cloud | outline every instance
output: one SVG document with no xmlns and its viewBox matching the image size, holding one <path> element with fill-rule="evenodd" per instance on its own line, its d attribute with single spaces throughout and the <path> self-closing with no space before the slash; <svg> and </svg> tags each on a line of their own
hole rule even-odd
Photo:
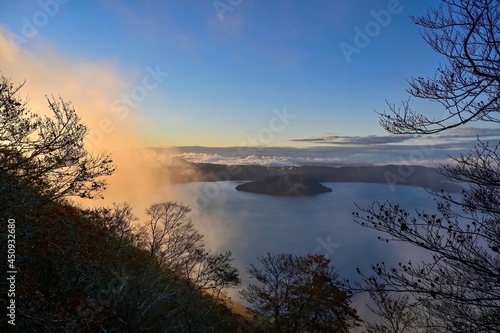
<svg viewBox="0 0 500 333">
<path fill-rule="evenodd" d="M 185 153 L 173 155 L 175 157 L 180 157 L 188 161 L 195 163 L 207 163 L 229 165 L 256 165 L 277 167 L 286 166 L 296 166 L 298 164 L 290 160 L 290 158 L 286 156 L 264 156 L 250 155 L 242 157 L 236 156 L 226 156 L 218 154 L 211 154 L 205 153 L 191 152 L 189 153 Z"/>
<path fill-rule="evenodd" d="M 467 127 L 461 127 L 459 128 L 455 128 L 437 135 L 436 137 L 443 139 L 467 139 L 467 140 L 479 138 L 487 138 L 500 139 L 500 128 L 489 128 Z"/>
<path fill-rule="evenodd" d="M 169 161 L 174 157 L 179 157 L 194 163 L 208 163 L 228 165 L 258 165 L 272 167 L 281 167 L 309 165 L 337 167 L 347 165 L 373 165 L 396 164 L 414 164 L 434 166 L 443 163 L 449 163 L 448 156 L 455 147 L 427 144 L 423 144 L 419 146 L 398 145 L 350 146 L 345 145 L 298 148 L 290 147 L 195 147 L 157 148 L 154 152 L 160 156 L 169 156 Z"/>
<path fill-rule="evenodd" d="M 418 145 L 422 140 L 431 141 L 435 144 L 452 144 L 458 140 L 464 140 L 469 142 L 476 141 L 477 137 L 485 139 L 500 139 L 500 128 L 487 128 L 465 127 L 452 129 L 446 132 L 432 135 L 378 135 L 356 136 L 350 136 L 330 134 L 318 137 L 293 139 L 289 141 L 317 144 L 334 145 L 368 146 L 379 145 L 405 144 L 410 145 Z"/>
<path fill-rule="evenodd" d="M 393 135 L 379 136 L 375 135 L 361 136 L 353 136 L 331 135 L 325 135 L 327 136 L 309 138 L 293 139 L 290 141 L 297 142 L 304 142 L 324 144 L 349 145 L 374 145 L 387 144 L 400 143 L 412 140 L 416 138 L 414 135 Z"/>
<path fill-rule="evenodd" d="M 93 141 L 87 141 L 87 147 L 94 152 L 105 151 L 111 153 L 117 170 L 108 180 L 110 185 L 104 194 L 105 201 L 74 200 L 85 206 L 108 206 L 114 202 L 129 202 L 133 208 L 134 214 L 144 221 L 146 208 L 155 203 L 169 200 L 181 203 L 190 203 L 194 194 L 189 191 L 187 187 L 180 187 L 170 183 L 170 177 L 162 167 L 170 162 L 170 157 L 161 150 L 147 148 L 146 139 L 139 134 L 141 128 L 147 128 L 150 136 L 157 134 L 161 138 L 161 133 L 155 132 L 154 122 L 146 117 L 141 109 L 147 101 L 150 91 L 146 89 L 144 101 L 131 98 L 132 106 L 123 101 L 123 96 L 133 97 L 134 93 L 143 92 L 145 76 L 149 74 L 148 69 L 134 68 L 122 68 L 116 63 L 106 60 L 91 61 L 70 56 L 56 50 L 45 44 L 34 43 L 29 45 L 31 50 L 35 50 L 36 54 L 30 53 L 25 49 L 15 50 L 6 37 L 10 32 L 0 25 L 0 62 L 1 74 L 11 79 L 13 83 L 27 82 L 21 91 L 23 96 L 28 96 L 31 110 L 50 115 L 45 95 L 61 96 L 65 101 L 70 101 L 83 122 L 90 130 Z M 205 240 L 208 248 L 216 251 L 225 247 L 228 239 L 234 238 L 234 231 L 230 228 L 221 227 L 202 214 L 193 211 L 193 222 L 202 235 L 206 235 Z M 168 148 L 169 154 L 176 154 L 177 148 Z M 156 71 L 157 64 L 151 64 L 150 70 Z M 152 85 L 155 81 L 147 80 L 148 86 Z"/>
<path fill-rule="evenodd" d="M 1 74 L 11 79 L 13 83 L 26 83 L 21 91 L 22 97 L 28 96 L 28 105 L 31 110 L 44 114 L 51 115 L 45 95 L 60 97 L 66 102 L 70 102 L 84 123 L 90 130 L 86 144 L 87 148 L 95 153 L 105 151 L 111 153 L 118 171 L 109 178 L 110 185 L 105 194 L 106 201 L 83 201 L 85 205 L 99 205 L 126 201 L 132 204 L 137 215 L 141 215 L 147 206 L 157 201 L 162 201 L 167 187 L 159 181 L 151 162 L 150 154 L 142 149 L 145 145 L 137 128 L 153 123 L 141 113 L 141 102 L 132 98 L 130 106 L 123 100 L 123 96 L 133 97 L 135 93 L 150 92 L 142 88 L 144 78 L 148 73 L 148 69 L 122 68 L 117 64 L 108 60 L 86 60 L 67 55 L 52 48 L 46 44 L 35 43 L 28 45 L 31 53 L 22 47 L 16 51 L 7 38 L 9 31 L 0 25 L 0 62 Z M 151 86 L 155 82 L 150 79 L 147 83 Z M 151 69 L 155 70 L 155 64 L 151 64 Z M 147 95 L 140 98 L 147 99 Z"/>
</svg>

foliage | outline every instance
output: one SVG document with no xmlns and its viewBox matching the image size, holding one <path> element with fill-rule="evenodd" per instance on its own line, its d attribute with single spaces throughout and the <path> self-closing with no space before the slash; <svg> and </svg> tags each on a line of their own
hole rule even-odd
<svg viewBox="0 0 500 333">
<path fill-rule="evenodd" d="M 498 332 L 500 327 L 500 171 L 499 146 L 478 140 L 477 144 L 469 154 L 459 156 L 452 165 L 444 166 L 438 171 L 452 181 L 464 186 L 461 196 L 448 194 L 444 192 L 431 192 L 436 198 L 438 211 L 430 213 L 421 211 L 412 212 L 394 203 L 375 203 L 354 213 L 355 221 L 361 225 L 384 233 L 383 241 L 400 241 L 427 251 L 429 259 L 421 263 L 407 262 L 395 267 L 388 266 L 383 262 L 372 265 L 373 276 L 362 274 L 365 284 L 356 288 L 374 293 L 379 310 L 389 305 L 400 304 L 389 293 L 401 292 L 410 297 L 407 301 L 412 303 L 414 311 L 418 314 L 417 323 L 419 329 L 431 332 Z M 438 68 L 435 78 L 419 78 L 411 80 L 409 93 L 414 96 L 441 103 L 449 114 L 442 119 L 430 119 L 411 110 L 408 104 L 404 104 L 402 113 L 391 107 L 392 114 L 381 114 L 381 125 L 393 133 L 435 133 L 479 120 L 497 123 L 500 97 L 499 36 L 500 2 L 490 0 L 466 1 L 445 0 L 438 10 L 431 9 L 427 15 L 413 20 L 426 29 L 423 33 L 424 38 L 435 51 L 447 57 L 449 65 Z M 398 320 L 407 320 L 408 316 L 403 316 Z M 381 285 L 385 286 L 383 290 L 376 289 Z"/>
<path fill-rule="evenodd" d="M 259 283 L 250 285 L 242 293 L 243 297 L 252 305 L 252 311 L 259 329 L 270 332 L 346 332 L 357 325 L 359 321 L 356 311 L 349 306 L 349 297 L 347 293 L 340 289 L 337 275 L 333 270 L 328 259 L 321 255 L 296 256 L 289 254 L 268 254 L 258 258 L 261 268 L 251 265 L 248 269 L 248 273 Z"/>
<path fill-rule="evenodd" d="M 479 120 L 499 123 L 498 112 L 500 105 L 500 42 L 499 38 L 500 34 L 500 3 L 496 0 L 444 0 L 438 9 L 430 9 L 426 15 L 412 18 L 415 23 L 424 28 L 422 34 L 424 39 L 434 51 L 442 55 L 448 60 L 448 64 L 439 67 L 435 76 L 430 78 L 419 77 L 411 79 L 408 91 L 412 96 L 440 103 L 447 112 L 442 118 L 430 118 L 413 110 L 407 101 L 399 109 L 393 104 L 389 104 L 390 112 L 381 114 L 380 124 L 389 132 L 399 134 L 420 133 L 425 134 L 436 133 Z"/>
<path fill-rule="evenodd" d="M 178 280 L 182 282 L 183 287 L 176 291 L 175 299 L 176 305 L 181 311 L 180 317 L 184 319 L 191 330 L 192 312 L 200 305 L 195 301 L 199 294 L 208 293 L 216 301 L 222 301 L 221 294 L 224 288 L 235 287 L 241 283 L 238 272 L 231 264 L 231 252 L 212 254 L 205 248 L 202 235 L 195 230 L 188 214 L 191 210 L 188 206 L 172 202 L 152 204 L 146 211 L 148 218 L 138 234 L 140 247 L 146 250 L 150 258 L 154 260 L 158 268 L 167 269 L 175 274 Z M 212 306 L 208 306 L 206 310 L 208 314 Z"/>
<path fill-rule="evenodd" d="M 446 316 L 447 322 L 443 330 L 452 330 L 451 324 L 458 330 L 466 329 L 497 330 L 499 326 L 500 310 L 500 233 L 498 191 L 498 159 L 494 159 L 497 147 L 493 149 L 482 143 L 476 147 L 475 152 L 457 159 L 457 166 L 443 169 L 452 180 L 466 182 L 468 186 L 459 199 L 444 193 L 434 193 L 440 200 L 437 213 L 431 214 L 420 212 L 413 214 L 394 203 L 376 204 L 360 210 L 366 214 L 355 213 L 358 223 L 366 227 L 381 231 L 390 236 L 383 239 L 403 241 L 431 252 L 432 260 L 418 264 L 410 262 L 394 267 L 388 267 L 383 263 L 374 265 L 373 269 L 379 279 L 392 291 L 409 291 L 428 307 L 435 307 L 436 315 Z M 488 160 L 488 166 L 480 162 Z M 376 277 L 367 277 L 371 282 Z"/>
<path fill-rule="evenodd" d="M 399 296 L 397 299 L 393 298 L 383 285 L 378 284 L 375 280 L 370 280 L 371 284 L 369 293 L 374 305 L 368 305 L 368 307 L 372 312 L 378 316 L 378 322 L 374 323 L 367 323 L 366 328 L 366 333 L 415 333 L 419 332 L 419 328 L 418 323 L 422 314 L 418 312 L 416 304 L 412 303 L 409 295 Z"/>
<path fill-rule="evenodd" d="M 29 110 L 27 104 L 18 96 L 23 84 L 16 86 L 3 76 L 0 79 L 0 176 L 15 175 L 16 181 L 35 187 L 46 199 L 51 200 L 69 196 L 78 196 L 84 198 L 95 198 L 100 197 L 107 184 L 102 177 L 111 175 L 114 170 L 110 156 L 106 154 L 95 156 L 85 149 L 83 141 L 88 132 L 87 127 L 81 123 L 73 107 L 62 99 L 46 98 L 50 109 L 53 113 L 53 118 L 41 116 Z"/>
<path fill-rule="evenodd" d="M 157 259 L 139 247 L 140 240 L 137 229 L 130 224 L 135 220 L 128 205 L 115 205 L 111 208 L 81 209 L 66 203 L 55 202 L 46 204 L 27 214 L 18 211 L 16 217 L 17 227 L 16 231 L 17 249 L 16 267 L 19 272 L 16 291 L 17 315 L 16 328 L 33 332 L 56 331 L 81 332 L 86 331 L 105 332 L 194 332 L 212 330 L 219 332 L 234 332 L 244 321 L 230 312 L 221 299 L 204 292 L 216 285 L 220 293 L 223 287 L 236 285 L 239 280 L 227 254 L 208 256 L 204 275 L 195 281 L 165 265 L 160 265 Z M 2 280 L 2 290 L 8 286 Z M 203 282 L 200 287 L 195 287 L 199 281 Z M 2 306 L 7 306 L 2 299 Z"/>
<path fill-rule="evenodd" d="M 94 157 L 83 148 L 83 140 L 87 132 L 72 107 L 61 100 L 48 99 L 54 118 L 44 118 L 30 112 L 17 96 L 22 85 L 16 87 L 3 77 L 0 86 L 0 214 L 3 220 L 15 219 L 16 261 L 16 327 L 7 323 L 7 315 L 0 320 L 1 331 L 50 332 L 244 332 L 245 320 L 231 312 L 222 299 L 223 288 L 239 285 L 238 271 L 231 265 L 231 253 L 211 254 L 204 247 L 202 239 L 188 219 L 189 207 L 174 203 L 153 204 L 149 212 L 160 211 L 166 207 L 172 212 L 183 212 L 172 228 L 162 231 L 161 238 L 153 237 L 138 226 L 130 205 L 122 204 L 92 209 L 77 207 L 64 198 L 75 195 L 88 198 L 100 197 L 105 187 L 104 177 L 113 171 L 108 155 Z M 3 278 L 0 282 L 1 294 L 6 295 L 10 284 Z M 5 309 L 9 299 L 0 297 L 0 306 Z M 168 226 L 165 219 L 158 219 L 158 228 Z M 154 240 L 158 242 L 158 247 L 143 246 Z M 7 239 L 6 228 L 0 231 L 0 237 Z M 0 265 L 4 272 L 8 271 L 5 260 Z M 2 241 L 2 250 L 6 253 L 6 245 Z"/>
</svg>

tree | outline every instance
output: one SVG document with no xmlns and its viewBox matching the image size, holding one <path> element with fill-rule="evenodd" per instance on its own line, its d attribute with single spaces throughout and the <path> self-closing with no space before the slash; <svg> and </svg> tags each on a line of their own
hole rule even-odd
<svg viewBox="0 0 500 333">
<path fill-rule="evenodd" d="M 31 209 L 27 215 L 16 215 L 16 253 L 15 268 L 23 274 L 17 274 L 16 297 L 17 331 L 38 332 L 44 331 L 85 332 L 103 331 L 112 332 L 232 332 L 238 320 L 217 297 L 204 291 L 231 286 L 237 271 L 230 266 L 230 255 L 211 255 L 200 271 L 199 279 L 192 282 L 180 271 L 174 271 L 165 265 L 158 265 L 155 257 L 151 258 L 149 251 L 139 248 L 138 236 L 131 224 L 135 219 L 128 204 L 114 205 L 110 208 L 82 209 L 60 200 Z M 10 281 L 4 279 L 0 284 L 0 288 L 6 296 Z M 9 298 L 0 298 L 0 305 L 8 307 Z M 6 324 L 8 316 L 0 321 L 1 328 L 12 326 Z M 7 265 L 1 264 L 2 268 L 8 272 Z M 6 233 L 0 234 L 7 239 Z"/>
<path fill-rule="evenodd" d="M 231 264 L 233 254 L 229 251 L 224 253 L 214 254 L 206 250 L 202 235 L 195 229 L 189 216 L 191 207 L 174 202 L 164 202 L 151 205 L 146 211 L 147 219 L 140 232 L 141 245 L 149 254 L 150 258 L 156 262 L 159 269 L 168 269 L 181 278 L 185 288 L 179 288 L 175 294 L 168 297 L 180 310 L 188 329 L 192 329 L 193 313 L 200 292 L 208 292 L 217 301 L 222 301 L 221 294 L 225 288 L 235 287 L 240 284 L 239 272 Z M 202 318 L 211 313 L 215 304 L 211 304 L 198 314 Z"/>
<path fill-rule="evenodd" d="M 397 267 L 388 267 L 384 264 L 377 264 L 372 267 L 378 279 L 392 291 L 408 291 L 438 317 L 448 319 L 443 331 L 470 329 L 479 329 L 485 331 L 497 331 L 500 326 L 500 209 L 499 194 L 500 172 L 497 146 L 492 150 L 487 144 L 482 143 L 471 153 L 456 159 L 458 165 L 442 169 L 451 180 L 468 183 L 460 198 L 443 193 L 434 193 L 439 199 L 436 213 L 417 212 L 413 214 L 396 204 L 389 203 L 372 205 L 361 209 L 362 213 L 354 213 L 357 222 L 363 226 L 384 232 L 389 236 L 383 239 L 402 241 L 429 251 L 432 259 L 428 262 L 415 264 L 410 261 Z M 376 277 L 364 277 L 368 280 L 372 280 Z"/>
<path fill-rule="evenodd" d="M 53 117 L 43 117 L 30 111 L 26 102 L 19 95 L 24 84 L 16 85 L 0 74 L 0 217 L 6 222 L 8 218 L 16 221 L 16 254 L 15 267 L 22 271 L 16 292 L 19 327 L 27 331 L 44 330 L 51 325 L 50 321 L 59 318 L 60 312 L 70 310 L 84 294 L 81 289 L 82 283 L 90 276 L 88 256 L 99 257 L 92 249 L 75 240 L 85 241 L 89 230 L 95 231 L 89 224 L 75 217 L 74 208 L 69 207 L 62 199 L 71 196 L 91 198 L 100 197 L 106 183 L 103 177 L 111 175 L 114 170 L 109 155 L 94 156 L 84 148 L 83 142 L 88 130 L 81 122 L 72 106 L 61 99 L 47 98 Z M 0 285 L 2 291 L 8 290 L 8 284 L 4 280 Z M 72 221 L 80 222 L 77 228 L 67 228 Z M 7 239 L 6 228 L 0 234 L 1 239 Z M 6 262 L 0 266 L 7 272 Z M 6 251 L 7 242 L 1 247 Z M 74 292 L 66 294 L 67 289 Z M 69 246 L 71 251 L 65 252 Z"/>
<path fill-rule="evenodd" d="M 416 309 L 416 304 L 411 303 L 409 295 L 398 296 L 395 300 L 386 289 L 384 285 L 379 285 L 375 280 L 371 280 L 371 289 L 369 293 L 374 305 L 368 305 L 369 310 L 378 316 L 378 322 L 374 323 L 366 323 L 367 333 L 415 333 L 419 332 L 418 325 L 419 315 L 420 315 Z"/>
<path fill-rule="evenodd" d="M 188 284 L 192 284 L 192 289 L 199 289 L 210 290 L 218 294 L 223 288 L 235 286 L 240 283 L 237 270 L 230 265 L 232 252 L 227 252 L 219 254 L 212 254 L 205 249 L 202 235 L 195 229 L 189 216 L 191 207 L 171 201 L 151 205 L 146 211 L 148 218 L 140 233 L 142 247 L 144 247 L 160 266 L 164 265 L 173 271 L 184 275 L 188 280 Z"/>
<path fill-rule="evenodd" d="M 164 202 L 151 205 L 146 211 L 147 220 L 143 227 L 142 233 L 143 237 L 143 246 L 146 247 L 151 256 L 156 258 L 160 265 L 165 264 L 176 271 L 183 266 L 183 262 L 189 254 L 194 252 L 195 249 L 203 247 L 203 236 L 196 231 L 189 216 L 192 209 L 188 206 L 174 202 Z"/>
<path fill-rule="evenodd" d="M 132 225 L 139 219 L 134 216 L 131 205 L 127 203 L 117 204 L 118 203 L 113 203 L 112 207 L 99 207 L 91 209 L 82 210 L 82 214 L 83 214 L 94 223 L 101 226 L 105 230 L 118 237 L 119 241 L 115 249 L 118 250 L 129 245 L 136 245 L 140 241 L 138 229 Z"/>
<path fill-rule="evenodd" d="M 500 164 L 498 144 L 494 145 L 479 140 L 470 153 L 455 158 L 455 164 L 441 167 L 438 171 L 464 187 L 461 195 L 451 195 L 444 192 L 430 192 L 437 198 L 436 212 L 410 211 L 392 203 L 375 203 L 354 213 L 355 221 L 363 226 L 383 232 L 386 236 L 380 238 L 386 241 L 401 241 L 426 251 L 430 259 L 419 264 L 409 261 L 394 267 L 386 266 L 384 262 L 372 265 L 374 276 L 362 275 L 366 285 L 359 285 L 359 290 L 377 292 L 375 285 L 385 285 L 384 291 L 408 293 L 415 304 L 415 310 L 430 316 L 420 323 L 420 328 L 435 332 L 498 332 L 500 328 Z M 420 133 L 431 134 L 446 130 L 475 121 L 499 122 L 498 116 L 500 93 L 500 2 L 491 0 L 461 1 L 444 0 L 439 9 L 431 9 L 424 17 L 414 18 L 415 23 L 425 28 L 423 35 L 428 44 L 437 52 L 448 58 L 448 65 L 439 67 L 434 78 L 417 78 L 410 81 L 409 93 L 414 96 L 441 103 L 449 114 L 442 119 L 430 119 L 413 111 L 406 102 L 399 111 L 391 105 L 392 114 L 381 114 L 381 124 L 390 132 L 398 134 Z"/>
<path fill-rule="evenodd" d="M 500 3 L 496 0 L 443 0 L 439 9 L 430 9 L 426 15 L 421 17 L 413 17 L 414 22 L 425 29 L 422 34 L 424 39 L 435 51 L 448 59 L 448 64 L 439 67 L 435 76 L 431 78 L 418 77 L 410 79 L 408 93 L 415 97 L 440 103 L 447 112 L 443 118 L 430 118 L 413 110 L 407 101 L 399 109 L 393 104 L 389 104 L 390 112 L 381 114 L 380 124 L 389 132 L 399 134 L 419 133 L 424 134 L 436 133 L 476 121 L 500 122 L 498 115 L 500 107 L 500 25 Z"/>
<path fill-rule="evenodd" d="M 3 183 L 14 188 L 20 184 L 26 184 L 37 189 L 47 201 L 70 196 L 78 196 L 84 198 L 100 198 L 107 182 L 102 177 L 111 175 L 114 170 L 110 157 L 107 153 L 96 156 L 85 149 L 83 140 L 88 133 L 87 127 L 80 122 L 80 118 L 71 105 L 60 98 L 46 98 L 50 109 L 53 113 L 53 118 L 41 116 L 29 110 L 26 102 L 20 98 L 19 94 L 23 84 L 15 85 L 2 75 L 0 81 L 0 177 L 11 180 Z M 16 177 L 7 177 L 9 174 Z M 14 178 L 18 183 L 13 183 Z"/>
<path fill-rule="evenodd" d="M 271 332 L 347 332 L 351 328 L 357 326 L 359 319 L 355 310 L 349 306 L 349 295 L 339 287 L 338 276 L 330 265 L 330 261 L 323 256 L 318 255 L 296 256 L 289 254 L 268 254 L 258 258 L 261 268 L 252 265 L 247 269 L 250 276 L 256 280 L 259 284 L 251 284 L 241 292 L 244 299 L 252 305 L 252 311 L 257 323 L 265 330 Z"/>
</svg>

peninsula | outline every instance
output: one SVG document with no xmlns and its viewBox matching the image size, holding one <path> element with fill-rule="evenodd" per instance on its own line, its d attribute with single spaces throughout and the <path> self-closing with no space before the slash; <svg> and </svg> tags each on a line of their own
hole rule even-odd
<svg viewBox="0 0 500 333">
<path fill-rule="evenodd" d="M 322 185 L 314 177 L 298 174 L 287 174 L 283 175 L 277 175 L 266 178 L 262 180 L 252 181 L 236 186 L 236 190 L 255 193 L 272 195 L 293 196 L 298 196 L 313 195 L 323 193 L 332 192 L 332 189 Z"/>
</svg>

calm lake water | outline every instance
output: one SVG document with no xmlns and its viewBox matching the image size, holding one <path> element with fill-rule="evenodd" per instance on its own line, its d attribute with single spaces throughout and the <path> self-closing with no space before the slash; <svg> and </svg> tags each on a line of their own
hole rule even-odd
<svg viewBox="0 0 500 333">
<path fill-rule="evenodd" d="M 341 276 L 357 280 L 356 266 L 368 272 L 370 264 L 380 261 L 388 263 L 419 256 L 414 249 L 404 245 L 392 243 L 388 244 L 377 239 L 378 233 L 363 227 L 353 222 L 352 212 L 357 211 L 356 205 L 367 206 L 375 201 L 384 202 L 388 200 L 400 204 L 411 212 L 415 209 L 435 211 L 435 199 L 423 189 L 409 186 L 398 186 L 392 188 L 385 184 L 347 183 L 322 183 L 331 188 L 334 192 L 305 197 L 281 197 L 256 194 L 236 191 L 234 187 L 242 182 L 229 181 L 210 183 L 194 183 L 175 185 L 173 193 L 184 193 L 181 201 L 193 207 L 193 221 L 197 229 L 204 234 L 208 246 L 215 251 L 231 250 L 235 259 L 233 263 L 240 270 L 243 280 L 247 280 L 245 269 L 250 263 L 256 263 L 256 258 L 268 252 L 278 253 L 283 252 L 298 254 L 318 253 L 328 257 Z"/>
</svg>

